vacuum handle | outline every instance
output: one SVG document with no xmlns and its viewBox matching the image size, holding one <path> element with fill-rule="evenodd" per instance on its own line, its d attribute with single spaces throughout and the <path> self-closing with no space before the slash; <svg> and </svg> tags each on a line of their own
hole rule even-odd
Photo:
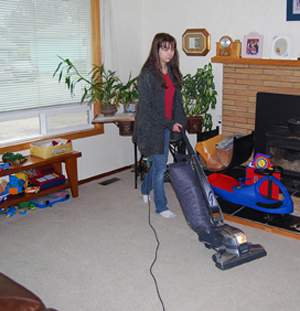
<svg viewBox="0 0 300 311">
<path fill-rule="evenodd" d="M 182 138 L 183 140 L 187 149 L 188 153 L 188 155 L 192 156 L 195 155 L 196 155 L 194 148 L 192 147 L 188 138 L 186 134 L 185 128 L 184 130 L 183 128 L 181 132 Z"/>
</svg>

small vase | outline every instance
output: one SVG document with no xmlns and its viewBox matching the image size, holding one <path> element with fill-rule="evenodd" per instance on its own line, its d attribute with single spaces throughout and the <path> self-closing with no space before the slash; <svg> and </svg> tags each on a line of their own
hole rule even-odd
<svg viewBox="0 0 300 311">
<path fill-rule="evenodd" d="M 123 105 L 124 109 L 124 113 L 135 113 L 136 111 L 136 106 L 137 104 L 133 102 L 131 103 L 129 103 L 125 105 L 125 104 Z"/>
<path fill-rule="evenodd" d="M 119 135 L 122 136 L 131 136 L 133 133 L 134 126 L 134 122 L 132 121 L 122 121 L 118 122 L 119 131 Z"/>
<path fill-rule="evenodd" d="M 116 114 L 117 110 L 116 106 L 114 105 L 102 105 L 101 108 L 101 113 L 105 116 L 112 116 Z"/>
</svg>

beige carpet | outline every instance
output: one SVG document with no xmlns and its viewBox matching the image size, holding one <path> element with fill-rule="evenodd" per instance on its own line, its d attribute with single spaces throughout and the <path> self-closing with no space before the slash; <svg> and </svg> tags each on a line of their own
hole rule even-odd
<svg viewBox="0 0 300 311">
<path fill-rule="evenodd" d="M 82 185 L 80 189 L 80 198 L 48 208 L 36 210 L 25 216 L 18 215 L 10 219 L 0 216 L 1 271 L 17 280 L 39 295 L 47 305 L 63 311 L 158 311 L 162 309 L 156 294 L 154 284 L 149 273 L 149 267 L 154 256 L 155 242 L 154 236 L 147 223 L 147 208 L 141 200 L 138 191 L 133 189 L 133 172 L 126 171 L 115 175 L 121 179 L 117 182 L 106 186 L 99 185 L 97 181 Z M 154 268 L 163 300 L 168 311 L 214 311 L 218 310 L 267 311 L 299 310 L 300 298 L 299 294 L 300 278 L 299 272 L 300 262 L 300 245 L 299 241 L 238 225 L 246 232 L 250 241 L 263 244 L 268 253 L 267 257 L 258 260 L 227 271 L 218 270 L 211 259 L 212 252 L 198 242 L 196 235 L 188 228 L 170 184 L 166 185 L 171 209 L 177 213 L 176 219 L 163 219 L 152 212 L 152 220 L 161 241 L 158 260 Z"/>
</svg>

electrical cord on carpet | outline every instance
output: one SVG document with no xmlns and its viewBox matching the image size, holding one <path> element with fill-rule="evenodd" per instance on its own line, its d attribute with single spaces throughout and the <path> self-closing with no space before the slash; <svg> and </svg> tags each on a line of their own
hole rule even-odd
<svg viewBox="0 0 300 311">
<path fill-rule="evenodd" d="M 148 223 L 154 234 L 157 244 L 155 250 L 154 258 L 150 266 L 150 273 L 155 285 L 156 291 L 161 304 L 162 308 L 163 311 L 166 311 L 165 306 L 160 293 L 157 280 L 152 270 L 157 260 L 158 256 L 158 252 L 160 244 L 159 238 L 155 228 L 154 227 L 151 223 L 151 211 L 150 200 L 148 196 Z"/>
</svg>

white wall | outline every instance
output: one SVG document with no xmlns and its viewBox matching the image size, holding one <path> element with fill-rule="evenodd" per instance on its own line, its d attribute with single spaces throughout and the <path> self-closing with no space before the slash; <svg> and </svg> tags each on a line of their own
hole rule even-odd
<svg viewBox="0 0 300 311">
<path fill-rule="evenodd" d="M 180 54 L 181 69 L 183 74 L 195 72 L 196 68 L 209 62 L 211 57 L 215 55 L 215 44 L 221 36 L 227 34 L 233 38 L 242 40 L 245 34 L 254 31 L 264 35 L 264 46 L 263 57 L 270 57 L 272 37 L 279 34 L 290 36 L 292 57 L 300 56 L 300 40 L 298 40 L 300 26 L 300 22 L 286 22 L 286 0 L 253 0 L 249 1 L 237 0 L 226 1 L 222 0 L 186 0 L 102 0 L 106 14 L 110 9 L 111 17 L 111 31 L 104 34 L 104 59 L 109 68 L 116 70 L 120 74 L 121 78 L 125 80 L 130 72 L 134 75 L 138 73 L 149 52 L 151 42 L 154 34 L 158 32 L 168 32 L 175 36 L 178 42 Z M 75 141 L 74 146 L 84 154 L 79 163 L 79 178 L 85 178 L 115 169 L 133 163 L 133 150 L 130 138 L 118 137 L 118 128 L 114 125 L 105 125 L 105 134 Z M 186 28 L 205 28 L 210 32 L 212 41 L 212 50 L 205 56 L 188 56 L 183 53 L 181 47 L 181 37 Z M 214 64 L 215 80 L 219 95 L 217 108 L 214 112 L 214 119 L 215 123 L 221 118 L 222 70 L 222 64 Z"/>
<path fill-rule="evenodd" d="M 95 176 L 99 174 L 107 172 L 129 165 L 133 163 L 133 145 L 131 141 L 131 137 L 120 137 L 117 126 L 112 124 L 105 124 L 105 134 L 94 136 L 76 140 L 73 141 L 73 148 L 78 151 L 82 151 L 82 157 L 78 161 L 78 174 L 79 180 Z"/>
<path fill-rule="evenodd" d="M 196 68 L 209 62 L 211 57 L 215 56 L 216 50 L 215 46 L 220 37 L 226 34 L 235 39 L 243 40 L 243 36 L 254 31 L 264 35 L 264 42 L 263 57 L 270 57 L 271 51 L 271 44 L 273 36 L 278 34 L 290 36 L 292 45 L 292 57 L 296 57 L 300 55 L 300 43 L 299 36 L 300 22 L 286 22 L 286 0 L 253 0 L 249 1 L 239 0 L 232 0 L 228 1 L 220 0 L 189 0 L 185 1 L 177 0 L 143 0 L 143 57 L 147 56 L 150 43 L 154 34 L 158 32 L 168 32 L 175 36 L 178 42 L 180 57 L 181 69 L 183 74 L 195 72 Z M 206 28 L 211 35 L 212 49 L 206 56 L 188 56 L 181 50 L 181 36 L 187 28 Z M 217 108 L 214 112 L 214 123 L 221 118 L 222 86 L 222 65 L 214 64 L 215 80 L 219 96 Z"/>
<path fill-rule="evenodd" d="M 140 69 L 141 53 L 142 49 L 141 38 L 143 35 L 141 28 L 142 16 L 142 0 L 101 0 L 103 16 L 102 17 L 102 47 L 103 53 L 102 57 L 104 63 L 107 68 L 117 71 L 122 80 L 126 81 L 130 73 L 134 76 L 137 75 Z"/>
</svg>

